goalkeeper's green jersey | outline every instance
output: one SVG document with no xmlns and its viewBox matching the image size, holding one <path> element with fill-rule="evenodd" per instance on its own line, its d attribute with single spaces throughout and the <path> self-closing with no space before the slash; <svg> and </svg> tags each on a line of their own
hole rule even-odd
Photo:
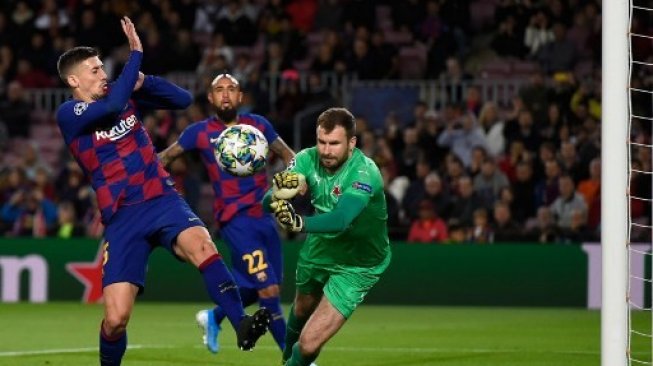
<svg viewBox="0 0 653 366">
<path fill-rule="evenodd" d="M 387 210 L 382 176 L 376 164 L 358 149 L 354 149 L 350 158 L 332 175 L 320 165 L 317 147 L 301 150 L 295 157 L 295 164 L 290 166 L 290 170 L 303 174 L 306 179 L 312 204 L 318 214 L 330 212 L 335 208 L 340 197 L 344 195 L 355 195 L 357 199 L 362 199 L 366 204 L 362 211 L 344 231 L 337 233 L 309 233 L 300 254 L 301 258 L 310 263 L 362 266 L 366 267 L 376 265 L 383 261 L 390 253 L 389 241 L 387 231 Z"/>
</svg>

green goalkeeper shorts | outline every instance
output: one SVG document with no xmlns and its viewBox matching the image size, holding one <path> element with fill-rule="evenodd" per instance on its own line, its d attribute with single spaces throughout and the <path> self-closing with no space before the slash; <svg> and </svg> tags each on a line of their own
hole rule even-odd
<svg viewBox="0 0 653 366">
<path fill-rule="evenodd" d="M 342 265 L 330 265 L 307 263 L 300 259 L 297 266 L 296 277 L 296 285 L 298 293 L 311 294 L 323 292 L 329 301 L 347 320 L 370 290 L 378 281 L 390 263 L 391 255 L 389 251 L 387 257 L 378 265 L 371 267 L 362 267 Z"/>
</svg>

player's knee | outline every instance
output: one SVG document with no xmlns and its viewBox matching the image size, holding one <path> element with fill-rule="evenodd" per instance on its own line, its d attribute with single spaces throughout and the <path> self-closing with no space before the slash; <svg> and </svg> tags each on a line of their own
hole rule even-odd
<svg viewBox="0 0 653 366">
<path fill-rule="evenodd" d="M 317 335 L 301 334 L 299 341 L 300 353 L 304 356 L 313 356 L 318 355 L 322 346 L 321 341 Z"/>
<path fill-rule="evenodd" d="M 260 298 L 270 298 L 279 297 L 280 293 L 280 289 L 278 285 L 272 285 L 265 288 L 258 290 L 258 294 Z"/>
<path fill-rule="evenodd" d="M 129 313 L 125 312 L 115 312 L 117 313 L 107 314 L 105 317 L 103 325 L 106 333 L 111 335 L 112 334 L 120 333 L 125 331 L 130 318 Z"/>
<path fill-rule="evenodd" d="M 178 243 L 177 247 L 178 247 L 177 255 L 196 266 L 198 266 L 212 256 L 218 253 L 212 241 L 208 239 L 201 239 L 191 242 Z"/>
</svg>

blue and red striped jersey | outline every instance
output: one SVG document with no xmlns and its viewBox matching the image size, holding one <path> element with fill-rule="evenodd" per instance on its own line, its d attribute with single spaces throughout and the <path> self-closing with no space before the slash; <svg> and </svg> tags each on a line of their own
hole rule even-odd
<svg viewBox="0 0 653 366">
<path fill-rule="evenodd" d="M 267 174 L 264 169 L 249 177 L 236 177 L 220 169 L 216 159 L 215 152 L 217 145 L 217 139 L 221 132 L 229 126 L 214 116 L 190 125 L 181 134 L 178 141 L 179 145 L 186 151 L 195 149 L 199 150 L 201 158 L 207 170 L 214 192 L 214 215 L 217 222 L 222 223 L 229 221 L 237 214 L 244 213 L 251 217 L 262 217 L 264 213 L 261 201 L 268 188 Z M 270 144 L 278 138 L 278 134 L 267 119 L 259 115 L 253 114 L 240 114 L 237 118 L 237 123 L 251 125 L 260 130 Z"/>
<path fill-rule="evenodd" d="M 193 101 L 190 93 L 159 77 L 146 76 L 142 86 L 137 92 L 132 92 L 137 79 L 142 53 L 134 51 L 118 79 L 110 87 L 107 96 L 91 103 L 75 100 L 67 101 L 60 106 L 57 112 L 57 121 L 65 141 L 74 157 L 90 180 L 95 191 L 103 222 L 107 224 L 120 207 L 146 201 L 165 194 L 177 194 L 172 180 L 158 159 L 153 144 L 142 123 L 138 108 L 169 109 L 178 109 L 185 108 Z"/>
</svg>

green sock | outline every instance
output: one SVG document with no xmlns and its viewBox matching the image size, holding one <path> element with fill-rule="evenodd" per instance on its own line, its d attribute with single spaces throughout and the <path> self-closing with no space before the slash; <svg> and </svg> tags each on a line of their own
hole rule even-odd
<svg viewBox="0 0 653 366">
<path fill-rule="evenodd" d="M 317 355 L 306 357 L 301 354 L 299 348 L 299 344 L 296 342 L 292 348 L 292 355 L 289 360 L 285 364 L 285 366 L 309 366 L 317 357 Z"/>
<path fill-rule="evenodd" d="M 294 303 L 290 310 L 287 321 L 286 333 L 285 338 L 285 347 L 283 353 L 282 359 L 282 363 L 285 363 L 292 356 L 293 352 L 293 346 L 298 340 L 301 332 L 307 320 L 302 320 L 297 318 L 294 313 Z"/>
</svg>

